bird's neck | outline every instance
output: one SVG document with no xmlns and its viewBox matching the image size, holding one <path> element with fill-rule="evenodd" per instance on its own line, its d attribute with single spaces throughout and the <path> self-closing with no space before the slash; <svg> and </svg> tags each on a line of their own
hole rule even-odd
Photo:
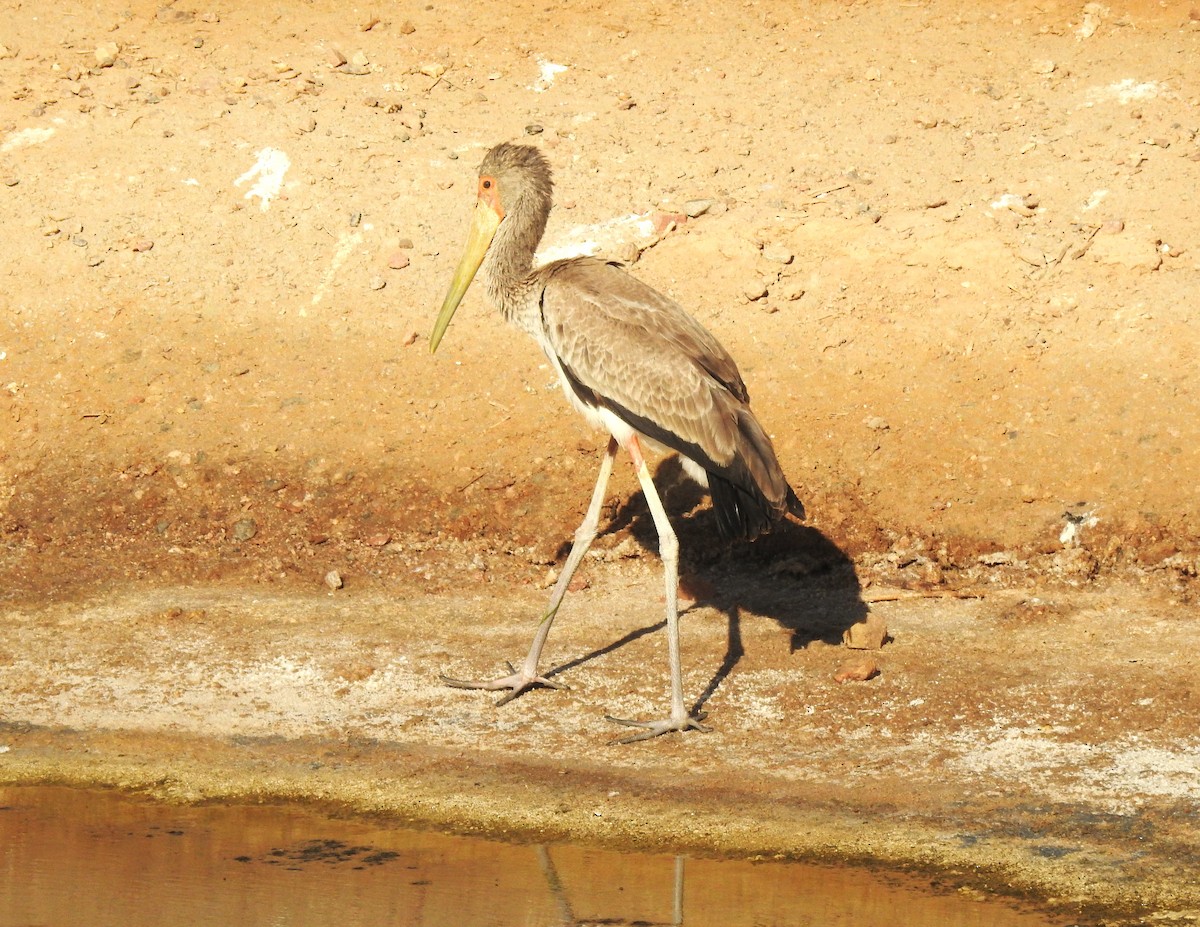
<svg viewBox="0 0 1200 927">
<path fill-rule="evenodd" d="M 545 228 L 547 208 L 534 203 L 518 203 L 500 224 L 488 253 L 485 270 L 485 282 L 489 300 L 500 309 L 506 319 L 521 328 L 532 332 L 532 320 L 525 318 L 531 311 L 536 313 L 536 297 L 534 293 L 533 258 Z"/>
</svg>

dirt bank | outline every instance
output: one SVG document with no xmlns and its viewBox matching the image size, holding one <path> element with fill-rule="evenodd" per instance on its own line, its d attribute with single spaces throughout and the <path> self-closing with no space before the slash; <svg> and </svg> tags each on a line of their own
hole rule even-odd
<svg viewBox="0 0 1200 927">
<path fill-rule="evenodd" d="M 790 12 L 759 4 L 508 4 L 485 11 L 457 3 L 376 9 L 329 3 L 167 7 L 101 1 L 82 10 L 4 3 L 0 52 L 0 574 L 3 775 L 151 785 L 184 794 L 318 796 L 456 826 L 736 852 L 850 855 L 929 864 L 1124 913 L 1196 909 L 1195 626 L 1200 420 L 1194 298 L 1200 275 L 1199 13 L 1187 4 L 813 4 Z M 730 348 L 811 519 L 747 549 L 717 549 L 703 501 L 683 484 L 672 486 L 693 609 L 685 620 L 689 696 L 712 710 L 717 733 L 613 751 L 602 714 L 649 712 L 663 689 L 653 537 L 633 475 L 620 467 L 605 513 L 613 525 L 584 569 L 548 655 L 572 691 L 534 694 L 495 713 L 485 698 L 441 689 L 435 674 L 481 675 L 521 653 L 544 586 L 582 513 L 604 443 L 569 413 L 537 349 L 472 295 L 434 359 L 423 342 L 463 240 L 482 150 L 509 137 L 542 145 L 559 181 L 546 247 L 596 246 L 687 306 Z M 872 608 L 893 630 L 875 681 L 837 686 L 841 631 Z"/>
</svg>

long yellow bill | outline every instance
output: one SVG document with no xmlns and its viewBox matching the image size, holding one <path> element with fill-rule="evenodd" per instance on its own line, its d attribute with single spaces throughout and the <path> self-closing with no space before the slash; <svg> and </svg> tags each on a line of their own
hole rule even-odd
<svg viewBox="0 0 1200 927">
<path fill-rule="evenodd" d="M 432 332 L 430 342 L 431 353 L 435 352 L 458 306 L 471 284 L 483 260 L 501 220 L 493 208 L 481 200 L 476 205 L 465 250 L 453 278 Z"/>
</svg>

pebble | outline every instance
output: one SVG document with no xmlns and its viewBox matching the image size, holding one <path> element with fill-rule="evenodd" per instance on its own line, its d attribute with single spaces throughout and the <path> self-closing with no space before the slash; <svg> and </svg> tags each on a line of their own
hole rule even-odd
<svg viewBox="0 0 1200 927">
<path fill-rule="evenodd" d="M 324 581 L 325 585 L 332 590 L 337 590 L 343 588 L 344 582 L 340 573 L 336 570 L 330 570 L 325 574 Z"/>
<path fill-rule="evenodd" d="M 834 681 L 840 684 L 851 681 L 867 681 L 879 675 L 880 671 L 878 663 L 874 658 L 865 656 L 852 659 L 845 662 L 834 676 Z"/>
<path fill-rule="evenodd" d="M 410 265 L 410 258 L 401 250 L 397 249 L 390 254 L 387 261 L 387 265 L 390 269 L 399 270 L 406 268 Z"/>
<path fill-rule="evenodd" d="M 257 522 L 252 518 L 248 517 L 241 519 L 234 523 L 232 527 L 230 536 L 234 542 L 242 543 L 251 539 L 256 536 L 258 529 Z"/>
<path fill-rule="evenodd" d="M 299 134 L 307 134 L 312 132 L 316 129 L 317 125 L 315 117 L 309 116 L 298 123 L 296 128 Z"/>
<path fill-rule="evenodd" d="M 416 26 L 409 20 L 405 20 L 398 29 L 403 35 L 412 35 L 416 30 Z"/>
<path fill-rule="evenodd" d="M 1032 64 L 1032 70 L 1034 73 L 1047 75 L 1053 73 L 1057 68 L 1057 64 L 1053 60 L 1045 59 L 1036 61 Z"/>
<path fill-rule="evenodd" d="M 776 295 L 784 300 L 793 302 L 799 300 L 805 295 L 806 291 L 802 283 L 796 278 L 784 280 L 781 286 L 776 288 Z"/>
<path fill-rule="evenodd" d="M 864 420 L 864 424 L 871 430 L 882 431 L 890 430 L 890 424 L 884 419 L 877 416 L 872 416 Z"/>
<path fill-rule="evenodd" d="M 326 58 L 331 67 L 337 68 L 346 64 L 348 60 L 346 57 L 338 48 L 330 46 L 326 50 Z"/>
<path fill-rule="evenodd" d="M 881 649 L 888 636 L 886 622 L 880 615 L 869 613 L 867 618 L 850 626 L 843 632 L 843 644 L 850 649 L 871 650 Z"/>
<path fill-rule="evenodd" d="M 380 18 L 377 16 L 372 16 L 360 25 L 360 31 L 364 32 L 368 32 L 381 22 Z"/>
<path fill-rule="evenodd" d="M 764 298 L 768 295 L 768 287 L 762 280 L 751 280 L 746 283 L 743 288 L 743 295 L 750 301 L 755 301 Z"/>
<path fill-rule="evenodd" d="M 530 124 L 525 126 L 524 131 L 525 135 L 536 135 L 544 133 L 544 127 L 539 124 Z"/>
<path fill-rule="evenodd" d="M 789 250 L 783 246 L 778 244 L 768 244 L 762 249 L 762 254 L 764 258 L 771 262 L 786 265 L 791 264 L 794 259 L 794 254 Z"/>
<path fill-rule="evenodd" d="M 684 203 L 683 210 L 685 215 L 690 218 L 696 218 L 708 212 L 714 204 L 713 199 L 693 199 Z"/>
<path fill-rule="evenodd" d="M 423 63 L 418 68 L 419 73 L 432 78 L 440 78 L 446 71 L 445 66 L 439 63 Z"/>
<path fill-rule="evenodd" d="M 369 286 L 371 290 L 380 290 L 386 287 L 386 281 L 382 276 L 374 275 L 369 279 Z"/>
<path fill-rule="evenodd" d="M 0 44 L 0 60 L 17 57 L 18 49 L 10 47 L 6 45 Z"/>
<path fill-rule="evenodd" d="M 97 67 L 102 68 L 108 68 L 114 65 L 117 59 L 119 52 L 119 46 L 113 42 L 100 44 L 95 50 L 95 62 Z"/>
<path fill-rule="evenodd" d="M 133 244 L 132 249 L 135 252 L 147 252 L 153 249 L 154 245 L 154 241 L 147 239 L 140 239 Z"/>
</svg>

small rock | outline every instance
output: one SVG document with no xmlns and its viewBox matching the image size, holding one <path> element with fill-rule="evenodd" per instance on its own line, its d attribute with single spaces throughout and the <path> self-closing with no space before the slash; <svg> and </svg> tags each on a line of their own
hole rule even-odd
<svg viewBox="0 0 1200 927">
<path fill-rule="evenodd" d="M 348 59 L 338 48 L 330 46 L 326 50 L 326 58 L 331 67 L 337 68 L 347 64 Z"/>
<path fill-rule="evenodd" d="M 1057 68 L 1057 64 L 1053 60 L 1046 59 L 1033 62 L 1032 71 L 1038 74 L 1048 75 L 1054 72 Z"/>
<path fill-rule="evenodd" d="M 377 16 L 371 16 L 360 25 L 360 31 L 364 32 L 368 32 L 381 22 L 380 18 Z"/>
<path fill-rule="evenodd" d="M 678 213 L 656 212 L 651 215 L 651 224 L 656 236 L 662 237 L 685 224 L 687 220 L 686 214 Z"/>
<path fill-rule="evenodd" d="M 297 124 L 296 129 L 299 134 L 307 134 L 315 131 L 317 124 L 315 117 L 311 116 L 303 119 Z"/>
<path fill-rule="evenodd" d="M 139 253 L 151 251 L 154 246 L 154 241 L 147 239 L 141 239 L 133 243 L 132 250 Z"/>
<path fill-rule="evenodd" d="M 536 135 L 544 133 L 544 128 L 539 124 L 530 124 L 525 126 L 524 131 L 525 135 Z"/>
<path fill-rule="evenodd" d="M 786 265 L 791 264 L 794 259 L 794 254 L 784 246 L 777 244 L 768 244 L 762 249 L 762 254 L 765 259 L 771 262 Z"/>
<path fill-rule="evenodd" d="M 406 268 L 410 265 L 410 258 L 401 250 L 397 249 L 390 254 L 388 258 L 387 265 L 390 269 L 399 270 Z"/>
<path fill-rule="evenodd" d="M 850 649 L 871 650 L 880 650 L 887 638 L 887 628 L 886 623 L 882 617 L 870 612 L 865 620 L 856 623 L 845 630 L 843 634 L 843 644 Z"/>
<path fill-rule="evenodd" d="M 883 418 L 876 416 L 872 416 L 864 420 L 864 423 L 869 429 L 879 431 L 886 431 L 890 429 L 889 423 Z"/>
<path fill-rule="evenodd" d="M 391 537 L 390 533 L 384 532 L 380 532 L 371 535 L 364 539 L 366 544 L 375 547 L 384 547 L 391 541 Z"/>
<path fill-rule="evenodd" d="M 1134 273 L 1145 274 L 1156 270 L 1162 265 L 1163 255 L 1156 241 L 1142 238 L 1137 235 L 1122 235 L 1096 236 L 1089 252 L 1093 259 L 1102 264 L 1114 265 Z"/>
<path fill-rule="evenodd" d="M 332 590 L 337 590 L 343 588 L 344 584 L 343 580 L 339 572 L 335 570 L 331 570 L 325 574 L 324 581 L 325 585 Z"/>
<path fill-rule="evenodd" d="M 925 129 L 931 129 L 935 128 L 939 125 L 940 121 L 938 118 L 930 116 L 915 117 L 916 124 Z"/>
<path fill-rule="evenodd" d="M 434 63 L 427 63 L 421 64 L 418 68 L 419 73 L 432 78 L 440 78 L 446 71 L 445 65 Z"/>
<path fill-rule="evenodd" d="M 15 177 L 7 177 L 4 181 L 5 186 L 11 187 L 15 186 L 19 184 L 19 178 Z"/>
<path fill-rule="evenodd" d="M 1099 232 L 1103 234 L 1116 234 L 1124 231 L 1124 221 L 1121 219 L 1111 219 L 1105 221 L 1100 227 Z"/>
<path fill-rule="evenodd" d="M 398 29 L 403 35 L 412 35 L 416 30 L 416 26 L 409 20 L 405 20 Z"/>
<path fill-rule="evenodd" d="M 792 278 L 783 280 L 781 285 L 776 288 L 776 295 L 787 301 L 796 301 L 802 298 L 806 292 L 805 288 L 797 278 Z"/>
<path fill-rule="evenodd" d="M 360 50 L 351 55 L 350 64 L 360 68 L 365 68 L 370 64 L 366 53 Z"/>
<path fill-rule="evenodd" d="M 112 67 L 115 63 L 120 50 L 118 45 L 113 42 L 100 44 L 95 50 L 95 62 L 97 67 L 102 68 L 107 68 Z"/>
<path fill-rule="evenodd" d="M 198 18 L 203 22 L 211 24 L 215 24 L 220 22 L 220 18 L 218 14 L 214 12 L 207 12 L 200 14 Z"/>
<path fill-rule="evenodd" d="M 877 661 L 871 657 L 865 656 L 845 661 L 834 676 L 834 681 L 840 684 L 851 681 L 867 681 L 879 675 L 880 669 Z"/>
<path fill-rule="evenodd" d="M 18 53 L 18 49 L 6 45 L 0 44 L 0 60 L 12 58 L 16 57 Z"/>
<path fill-rule="evenodd" d="M 696 218 L 704 214 L 710 210 L 713 205 L 714 201 L 710 199 L 693 199 L 684 203 L 683 210 L 685 215 L 690 218 Z"/>
<path fill-rule="evenodd" d="M 743 295 L 750 301 L 756 301 L 765 298 L 768 294 L 768 287 L 762 280 L 752 280 L 747 282 L 743 288 Z"/>
<path fill-rule="evenodd" d="M 414 241 L 410 238 L 400 238 L 397 243 L 397 248 L 401 249 L 410 250 L 414 248 Z"/>
<path fill-rule="evenodd" d="M 983 565 L 993 567 L 1007 565 L 1014 562 L 1014 558 L 1011 553 L 1003 551 L 996 551 L 977 556 L 977 561 Z"/>
<path fill-rule="evenodd" d="M 377 275 L 373 275 L 369 281 L 369 288 L 376 291 L 385 288 L 386 284 L 386 280 L 381 276 Z"/>
<path fill-rule="evenodd" d="M 251 539 L 256 536 L 258 529 L 255 519 L 247 517 L 239 520 L 233 524 L 230 534 L 231 539 L 237 543 L 242 543 Z"/>
</svg>

